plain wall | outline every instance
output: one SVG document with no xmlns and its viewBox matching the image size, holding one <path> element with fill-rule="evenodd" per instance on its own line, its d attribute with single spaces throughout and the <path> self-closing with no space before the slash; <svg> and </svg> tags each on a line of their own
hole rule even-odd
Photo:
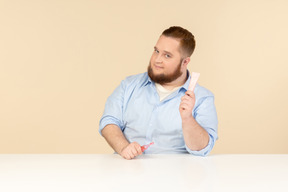
<svg viewBox="0 0 288 192">
<path fill-rule="evenodd" d="M 179 25 L 189 30 L 195 35 L 197 46 L 189 64 L 189 70 L 202 73 L 198 83 L 214 92 L 219 121 L 219 138 L 211 154 L 232 153 L 288 153 L 288 105 L 287 76 L 288 66 L 287 48 L 288 42 L 287 12 L 288 0 L 207 0 L 203 1 L 191 0 L 161 0 L 157 1 L 113 0 L 98 1 L 86 0 L 51 0 L 47 1 L 31 0 L 0 0 L 0 153 L 112 153 L 113 151 L 98 133 L 99 122 L 107 98 L 126 76 L 145 72 L 156 41 L 164 29 L 174 25 Z"/>
</svg>

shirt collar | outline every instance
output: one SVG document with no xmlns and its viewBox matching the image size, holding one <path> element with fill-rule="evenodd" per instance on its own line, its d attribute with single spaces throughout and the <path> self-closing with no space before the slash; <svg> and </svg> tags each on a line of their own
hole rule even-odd
<svg viewBox="0 0 288 192">
<path fill-rule="evenodd" d="M 144 82 L 144 86 L 148 85 L 149 84 L 153 83 L 153 82 L 150 78 L 147 72 L 146 71 L 147 77 L 146 82 Z"/>
</svg>

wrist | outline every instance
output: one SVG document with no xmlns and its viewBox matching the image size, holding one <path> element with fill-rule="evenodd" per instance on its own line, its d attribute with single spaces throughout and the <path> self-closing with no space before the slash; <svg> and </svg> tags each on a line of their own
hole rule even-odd
<svg viewBox="0 0 288 192">
<path fill-rule="evenodd" d="M 186 116 L 183 117 L 182 115 L 182 124 L 184 122 L 188 122 L 195 121 L 194 117 L 191 115 L 193 114 Z"/>
<path fill-rule="evenodd" d="M 121 145 L 119 152 L 119 154 L 122 154 L 125 149 L 129 144 L 130 143 L 126 143 L 126 144 Z"/>
<path fill-rule="evenodd" d="M 190 129 L 192 127 L 196 127 L 198 124 L 194 117 L 191 115 L 191 116 L 184 118 L 182 118 L 182 128 L 184 129 L 188 128 Z"/>
</svg>

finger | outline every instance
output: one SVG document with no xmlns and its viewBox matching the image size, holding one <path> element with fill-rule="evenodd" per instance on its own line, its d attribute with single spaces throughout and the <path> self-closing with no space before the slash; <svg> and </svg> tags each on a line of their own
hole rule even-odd
<svg viewBox="0 0 288 192">
<path fill-rule="evenodd" d="M 134 152 L 135 156 L 142 154 L 142 152 L 140 144 L 136 142 L 133 142 L 134 147 L 135 151 L 134 150 L 135 154 Z"/>
<path fill-rule="evenodd" d="M 192 99 L 188 99 L 190 100 L 184 100 L 179 104 L 184 104 L 188 105 L 192 107 L 194 102 L 194 100 Z"/>
<path fill-rule="evenodd" d="M 138 154 L 138 148 L 140 147 L 141 148 L 139 144 L 135 144 L 133 147 L 132 152 L 134 156 L 137 156 Z"/>
<path fill-rule="evenodd" d="M 194 98 L 196 97 L 191 97 L 187 95 L 186 95 L 182 97 L 181 100 L 182 101 L 187 101 L 191 102 L 196 99 Z"/>
<path fill-rule="evenodd" d="M 131 149 L 131 152 L 133 156 L 137 156 L 138 153 L 135 146 Z"/>
<path fill-rule="evenodd" d="M 130 160 L 131 159 L 129 155 L 124 156 L 125 159 Z"/>
<path fill-rule="evenodd" d="M 128 160 L 131 159 L 129 154 L 127 153 L 123 153 L 122 156 L 123 158 Z"/>
<path fill-rule="evenodd" d="M 194 100 L 192 99 L 186 99 L 182 101 L 181 100 L 180 105 L 184 104 L 192 106 L 194 102 Z"/>
<path fill-rule="evenodd" d="M 188 95 L 193 95 L 195 93 L 193 92 L 194 91 L 188 90 L 184 93 Z"/>
<path fill-rule="evenodd" d="M 137 153 L 136 148 L 136 144 L 138 143 L 134 142 L 130 144 L 130 151 L 132 155 L 138 154 Z"/>
<path fill-rule="evenodd" d="M 181 99 L 181 101 L 186 100 L 190 97 L 186 95 L 184 95 Z"/>
<path fill-rule="evenodd" d="M 127 152 L 127 153 L 130 158 L 130 159 L 134 158 L 134 155 L 130 147 L 128 151 Z"/>
<path fill-rule="evenodd" d="M 142 153 L 141 146 L 140 145 L 136 147 L 137 153 L 139 155 L 143 154 Z"/>
<path fill-rule="evenodd" d="M 192 103 L 183 103 L 180 105 L 180 109 L 185 110 L 192 110 L 193 108 L 191 104 Z"/>
<path fill-rule="evenodd" d="M 190 100 L 195 99 L 195 97 L 187 95 L 185 95 L 181 98 L 182 102 L 184 100 Z"/>
<path fill-rule="evenodd" d="M 195 95 L 194 92 L 190 91 L 188 91 L 184 94 L 190 97 L 193 97 L 194 99 Z"/>
<path fill-rule="evenodd" d="M 124 158 L 128 160 L 132 159 L 130 155 L 129 154 L 125 154 Z"/>
<path fill-rule="evenodd" d="M 189 109 L 187 108 L 189 107 L 185 104 L 181 104 L 183 105 L 180 105 L 180 109 L 185 110 Z"/>
<path fill-rule="evenodd" d="M 125 147 L 121 153 L 121 156 L 126 159 L 130 159 L 129 149 L 129 145 Z"/>
<path fill-rule="evenodd" d="M 185 98 L 184 97 L 182 101 L 181 99 L 181 103 L 185 103 L 190 104 L 188 103 L 192 104 L 195 103 L 195 98 L 189 97 Z"/>
</svg>

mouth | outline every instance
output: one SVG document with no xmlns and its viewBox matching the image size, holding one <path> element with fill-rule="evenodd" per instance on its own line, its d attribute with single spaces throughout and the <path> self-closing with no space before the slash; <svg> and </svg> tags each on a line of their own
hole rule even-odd
<svg viewBox="0 0 288 192">
<path fill-rule="evenodd" d="M 159 65 L 155 65 L 154 63 L 154 67 L 156 70 L 160 70 L 164 68 L 165 67 L 163 67 Z"/>
</svg>

